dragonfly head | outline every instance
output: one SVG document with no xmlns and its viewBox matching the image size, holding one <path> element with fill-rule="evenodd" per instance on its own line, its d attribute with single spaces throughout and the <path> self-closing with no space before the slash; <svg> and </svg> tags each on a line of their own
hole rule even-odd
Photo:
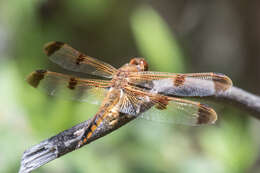
<svg viewBox="0 0 260 173">
<path fill-rule="evenodd" d="M 135 65 L 138 69 L 140 71 L 147 71 L 148 69 L 148 63 L 143 59 L 145 58 L 134 58 L 130 60 L 129 65 Z"/>
</svg>

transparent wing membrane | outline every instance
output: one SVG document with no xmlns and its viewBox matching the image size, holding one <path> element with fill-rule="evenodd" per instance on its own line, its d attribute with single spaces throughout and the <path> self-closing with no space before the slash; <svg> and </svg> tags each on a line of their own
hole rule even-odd
<svg viewBox="0 0 260 173">
<path fill-rule="evenodd" d="M 102 80 L 82 79 L 71 76 L 49 71 L 43 70 L 38 70 L 36 71 L 31 73 L 27 78 L 27 82 L 34 87 L 44 91 L 45 92 L 49 95 L 53 95 L 51 96 L 57 95 L 63 97 L 70 98 L 75 100 L 84 101 L 92 103 L 100 103 L 106 94 L 110 83 L 107 81 Z"/>
<path fill-rule="evenodd" d="M 50 60 L 64 68 L 72 71 L 86 73 L 104 77 L 111 78 L 112 76 L 117 70 L 112 66 L 95 58 L 85 55 L 82 53 L 73 48 L 67 44 L 60 42 L 51 42 L 47 44 L 46 44 L 44 48 L 45 53 L 46 53 Z"/>
<path fill-rule="evenodd" d="M 206 105 L 195 102 L 173 97 L 169 97 L 157 94 L 147 92 L 143 90 L 139 90 L 136 88 L 130 86 L 125 88 L 128 90 L 123 98 L 124 98 L 124 104 L 121 105 L 128 105 L 121 107 L 121 112 L 126 113 L 137 116 L 141 115 L 141 117 L 155 120 L 161 122 L 173 123 L 191 125 L 211 124 L 215 122 L 217 118 L 216 112 L 211 108 Z M 135 95 L 135 99 L 131 99 L 133 93 Z"/>
<path fill-rule="evenodd" d="M 216 121 L 217 117 L 217 115 L 215 111 L 211 108 L 206 105 L 195 102 L 193 102 L 176 98 L 171 98 L 168 102 L 167 104 L 163 104 L 159 103 L 155 104 L 152 108 L 142 114 L 141 115 L 140 117 L 145 119 L 150 120 L 166 123 L 171 123 L 189 125 L 196 126 L 194 125 L 212 124 Z"/>
<path fill-rule="evenodd" d="M 129 83 L 132 85 L 147 89 L 154 93 L 158 93 L 163 95 L 172 96 L 209 96 L 216 95 L 223 92 L 227 91 L 232 85 L 232 81 L 226 76 L 222 74 L 212 73 L 199 73 L 183 74 L 179 74 L 159 72 L 153 72 L 145 71 L 143 72 L 134 72 L 130 74 L 129 78 Z"/>
</svg>

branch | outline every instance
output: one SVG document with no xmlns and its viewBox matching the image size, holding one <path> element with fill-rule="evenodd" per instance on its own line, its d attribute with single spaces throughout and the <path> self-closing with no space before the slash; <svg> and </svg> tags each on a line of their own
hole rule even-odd
<svg viewBox="0 0 260 173">
<path fill-rule="evenodd" d="M 250 113 L 250 115 L 260 120 L 260 97 L 241 89 L 237 87 L 234 86 L 227 91 L 229 92 L 225 92 L 213 97 L 210 98 L 213 98 L 215 101 L 224 103 L 222 102 L 228 103 L 236 107 L 249 113 Z"/>
<path fill-rule="evenodd" d="M 45 164 L 67 153 L 78 149 L 78 143 L 83 135 L 84 131 L 89 125 L 92 119 L 83 122 L 75 126 L 56 135 L 30 148 L 23 153 L 22 159 L 20 168 L 19 173 L 28 173 Z M 94 132 L 92 136 L 89 138 L 87 143 L 82 146 L 90 143 L 95 140 L 106 135 L 127 123 L 137 117 L 131 116 L 127 116 L 126 114 L 120 113 L 119 119 L 117 123 L 112 125 L 105 119 L 100 125 Z"/>
<path fill-rule="evenodd" d="M 27 173 L 67 153 L 78 149 L 77 146 L 78 143 L 81 138 L 82 133 L 88 126 L 91 120 L 90 119 L 84 122 L 83 122 L 48 139 L 41 142 L 41 143 L 34 146 L 25 151 L 23 155 L 20 168 L 19 173 Z M 232 87 L 228 92 L 222 93 L 216 96 L 210 97 L 217 101 L 222 102 L 227 102 L 237 106 L 244 109 L 249 112 L 258 119 L 260 119 L 260 97 L 254 95 L 236 87 Z M 93 136 L 89 139 L 87 144 L 97 139 L 106 135 L 120 127 L 124 125 L 136 117 L 121 114 L 118 123 L 112 126 L 110 125 L 108 120 L 106 120 L 94 131 Z"/>
</svg>

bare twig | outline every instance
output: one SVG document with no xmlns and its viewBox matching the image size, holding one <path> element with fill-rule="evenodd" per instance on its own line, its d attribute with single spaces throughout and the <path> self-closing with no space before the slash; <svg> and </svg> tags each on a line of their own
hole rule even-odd
<svg viewBox="0 0 260 173">
<path fill-rule="evenodd" d="M 222 102 L 230 103 L 230 104 L 235 106 L 238 108 L 248 112 L 251 115 L 258 119 L 260 119 L 260 97 L 234 86 L 227 92 L 225 92 L 213 97 L 215 101 Z"/>
<path fill-rule="evenodd" d="M 88 120 L 82 123 L 81 123 L 50 138 L 41 142 L 41 143 L 34 146 L 25 151 L 22 158 L 21 165 L 19 173 L 27 173 L 69 152 L 73 151 L 77 149 L 77 145 L 80 139 L 81 139 L 81 135 L 85 128 L 87 128 L 91 120 Z M 232 87 L 228 92 L 222 93 L 213 97 L 217 101 L 223 102 L 223 101 L 240 106 L 238 108 L 242 108 L 249 112 L 258 119 L 260 119 L 260 97 L 254 95 L 236 87 Z M 88 144 L 89 143 L 101 137 L 106 135 L 127 123 L 136 117 L 130 117 L 122 113 L 117 124 L 113 126 L 109 125 L 109 121 L 104 121 L 98 129 L 94 132 L 92 137 L 88 140 Z"/>
<path fill-rule="evenodd" d="M 54 136 L 32 147 L 25 151 L 22 157 L 21 165 L 19 173 L 26 173 L 30 172 L 43 165 L 69 152 L 76 150 L 79 142 L 85 129 L 89 126 L 91 119 L 88 120 L 77 125 Z M 102 122 L 100 126 L 95 130 L 93 134 L 88 140 L 87 144 L 97 139 L 106 135 L 127 123 L 136 117 L 131 116 L 131 117 L 124 114 L 120 114 L 118 123 L 112 126 L 109 123 L 109 121 Z"/>
</svg>

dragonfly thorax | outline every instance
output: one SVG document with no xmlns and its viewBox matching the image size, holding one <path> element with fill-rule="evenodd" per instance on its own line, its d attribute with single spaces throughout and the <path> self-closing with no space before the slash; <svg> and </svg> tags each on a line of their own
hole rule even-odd
<svg viewBox="0 0 260 173">
<path fill-rule="evenodd" d="M 118 69 L 117 73 L 113 76 L 112 81 L 112 86 L 115 88 L 122 88 L 127 85 L 128 81 L 129 81 L 128 77 L 131 72 L 147 71 L 148 69 L 148 65 L 146 61 L 142 58 L 132 58 L 129 63 L 125 64 L 125 65 Z"/>
<path fill-rule="evenodd" d="M 111 81 L 112 83 L 112 87 L 119 89 L 119 88 L 123 88 L 128 82 L 128 78 L 129 72 L 121 70 L 120 69 L 116 75 L 115 74 Z"/>
</svg>

